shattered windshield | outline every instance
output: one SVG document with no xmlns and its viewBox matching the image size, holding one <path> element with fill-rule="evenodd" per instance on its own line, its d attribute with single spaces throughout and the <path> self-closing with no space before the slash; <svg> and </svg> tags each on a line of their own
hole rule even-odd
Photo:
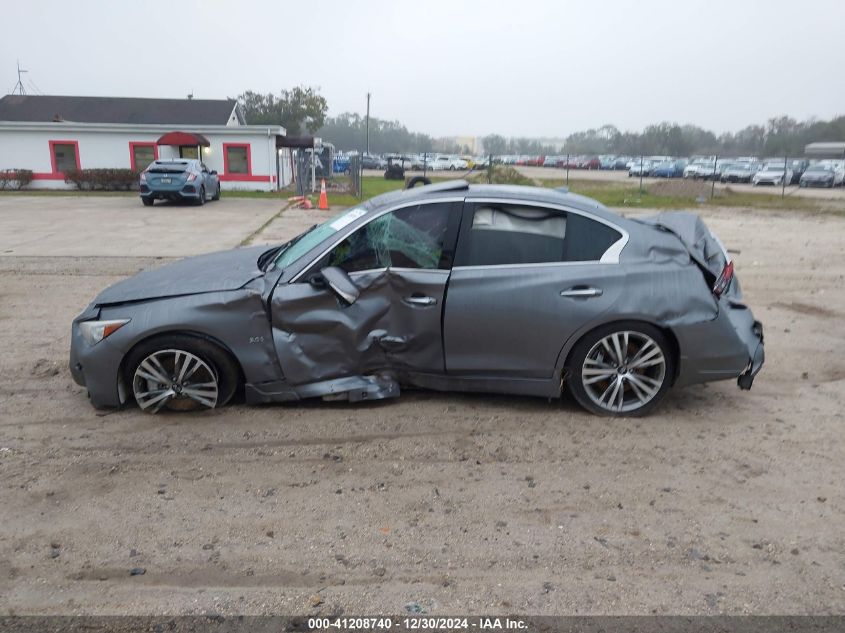
<svg viewBox="0 0 845 633">
<path fill-rule="evenodd" d="M 299 258 L 329 237 L 365 214 L 366 210 L 359 208 L 354 208 L 338 215 L 317 226 L 313 227 L 290 242 L 287 246 L 282 248 L 274 263 L 277 268 L 284 268 Z"/>
</svg>

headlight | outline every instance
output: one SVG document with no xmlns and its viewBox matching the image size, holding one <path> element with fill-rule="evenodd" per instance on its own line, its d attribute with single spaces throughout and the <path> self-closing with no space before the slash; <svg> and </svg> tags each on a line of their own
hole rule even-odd
<svg viewBox="0 0 845 633">
<path fill-rule="evenodd" d="M 122 319 L 118 320 L 96 321 L 84 321 L 79 323 L 80 331 L 83 338 L 89 345 L 93 346 L 119 329 L 124 325 L 130 321 L 130 319 Z"/>
</svg>

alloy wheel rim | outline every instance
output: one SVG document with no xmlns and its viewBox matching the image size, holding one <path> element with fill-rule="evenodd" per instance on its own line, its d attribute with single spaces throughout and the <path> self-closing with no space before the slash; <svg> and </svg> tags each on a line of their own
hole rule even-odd
<svg viewBox="0 0 845 633">
<path fill-rule="evenodd" d="M 168 349 L 155 352 L 147 356 L 138 366 L 133 377 L 133 390 L 136 401 L 141 409 L 150 413 L 156 413 L 165 407 L 172 410 L 195 410 L 215 407 L 218 399 L 218 383 L 217 376 L 209 365 L 195 354 L 182 350 Z"/>
<path fill-rule="evenodd" d="M 666 359 L 659 345 L 650 337 L 640 332 L 630 331 L 620 331 L 607 335 L 594 344 L 585 357 L 581 370 L 581 379 L 585 392 L 596 405 L 607 411 L 617 413 L 634 411 L 644 406 L 655 397 L 663 385 L 666 374 Z"/>
</svg>

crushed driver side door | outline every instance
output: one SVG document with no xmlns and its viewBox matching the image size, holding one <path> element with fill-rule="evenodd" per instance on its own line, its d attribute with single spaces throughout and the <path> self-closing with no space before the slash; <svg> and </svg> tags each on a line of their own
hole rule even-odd
<svg viewBox="0 0 845 633">
<path fill-rule="evenodd" d="M 444 373 L 441 321 L 445 292 L 450 273 L 462 204 L 458 201 L 433 200 L 418 202 L 379 214 L 333 245 L 295 281 L 276 288 L 271 303 L 274 344 L 287 382 L 294 387 L 322 383 L 318 390 L 297 390 L 310 396 L 339 391 L 332 380 L 387 371 L 397 374 L 408 372 Z M 337 297 L 324 282 L 319 271 L 330 266 L 343 269 L 359 290 L 359 296 L 350 304 Z"/>
</svg>

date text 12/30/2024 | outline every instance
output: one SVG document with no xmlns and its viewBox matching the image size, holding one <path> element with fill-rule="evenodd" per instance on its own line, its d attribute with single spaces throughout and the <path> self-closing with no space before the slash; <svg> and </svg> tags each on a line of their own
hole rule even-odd
<svg viewBox="0 0 845 633">
<path fill-rule="evenodd" d="M 352 631 L 357 630 L 373 631 L 377 630 L 408 631 L 415 631 L 506 630 L 524 631 L 529 627 L 525 621 L 517 618 L 483 617 L 421 617 L 358 617 L 308 618 L 308 629 L 312 631 L 348 630 Z"/>
</svg>

